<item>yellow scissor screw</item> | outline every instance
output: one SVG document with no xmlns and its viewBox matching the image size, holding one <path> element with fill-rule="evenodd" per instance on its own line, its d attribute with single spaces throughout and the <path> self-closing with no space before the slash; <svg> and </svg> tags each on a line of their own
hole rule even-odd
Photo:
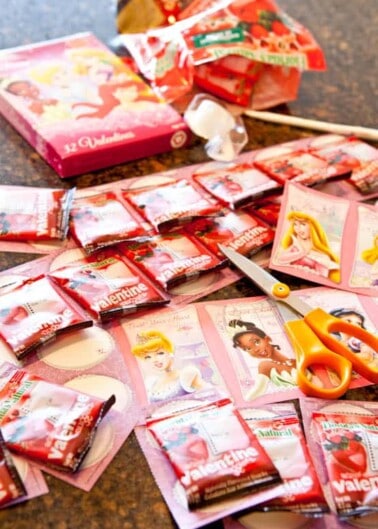
<svg viewBox="0 0 378 529">
<path fill-rule="evenodd" d="M 275 283 L 272 287 L 272 291 L 271 289 L 272 295 L 276 298 L 283 299 L 288 297 L 289 296 L 291 291 L 290 290 L 289 286 L 284 283 Z"/>
</svg>

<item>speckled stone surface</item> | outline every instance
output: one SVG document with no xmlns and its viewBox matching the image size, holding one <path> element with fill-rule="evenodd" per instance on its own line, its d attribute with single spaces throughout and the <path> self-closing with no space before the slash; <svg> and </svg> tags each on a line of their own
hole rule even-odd
<svg viewBox="0 0 378 529">
<path fill-rule="evenodd" d="M 377 80 L 378 26 L 377 0 L 301 0 L 280 0 L 280 6 L 310 29 L 324 49 L 329 69 L 324 73 L 309 72 L 304 74 L 297 101 L 280 110 L 297 116 L 377 128 L 377 111 L 378 89 Z M 152 477 L 133 434 L 126 442 L 91 492 L 86 493 L 47 475 L 49 494 L 12 508 L 0 511 L 0 528 L 5 529 L 87 529 L 168 529 L 175 525 Z M 106 43 L 115 35 L 114 0 L 66 0 L 62 1 L 24 0 L 2 0 L 0 25 L 0 49 L 90 30 Z M 144 175 L 175 167 L 206 161 L 202 140 L 196 138 L 190 148 L 163 154 L 63 181 L 51 169 L 4 119 L 0 118 L 0 182 L 4 184 L 31 185 L 47 187 L 84 187 L 139 175 Z M 311 131 L 259 122 L 251 119 L 245 119 L 249 137 L 248 150 L 310 135 Z M 239 297 L 255 293 L 247 280 L 242 281 L 214 294 L 214 298 Z M 0 270 L 5 269 L 36 257 L 31 255 L 0 253 Z M 348 398 L 377 400 L 378 390 L 377 386 L 347 393 Z M 213 528 L 222 528 L 222 523 L 216 523 Z"/>
</svg>

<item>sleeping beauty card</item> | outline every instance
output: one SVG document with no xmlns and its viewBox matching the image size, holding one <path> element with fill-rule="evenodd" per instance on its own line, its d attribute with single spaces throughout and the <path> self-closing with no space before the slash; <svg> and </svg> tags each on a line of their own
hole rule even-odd
<svg viewBox="0 0 378 529">
<path fill-rule="evenodd" d="M 378 290 L 378 208 L 373 205 L 365 204 L 333 196 L 293 183 L 286 183 L 281 209 L 270 262 L 270 268 L 327 286 L 347 290 L 366 295 L 377 296 Z"/>
</svg>

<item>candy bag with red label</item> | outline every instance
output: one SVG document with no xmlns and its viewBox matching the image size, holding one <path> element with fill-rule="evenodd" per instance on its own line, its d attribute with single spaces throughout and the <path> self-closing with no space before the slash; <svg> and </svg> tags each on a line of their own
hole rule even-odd
<svg viewBox="0 0 378 529">
<path fill-rule="evenodd" d="M 282 494 L 276 498 L 256 508 L 266 511 L 279 510 L 287 510 L 307 515 L 318 516 L 330 510 L 326 501 L 308 449 L 298 416 L 292 403 L 280 403 L 269 406 L 264 406 L 257 409 L 242 409 L 241 414 L 278 469 L 284 481 Z"/>
<path fill-rule="evenodd" d="M 149 222 L 160 232 L 163 233 L 183 224 L 185 224 L 197 218 L 212 216 L 222 214 L 222 208 L 214 199 L 208 198 L 193 186 L 189 181 L 184 179 L 163 185 L 123 191 L 123 195 L 138 211 Z"/>
<path fill-rule="evenodd" d="M 20 369 L 8 363 L 4 363 L 0 368 L 0 426 L 7 446 L 10 450 L 47 466 L 60 470 L 76 472 L 82 462 L 92 443 L 98 425 L 115 401 L 114 394 L 106 401 L 48 381 Z"/>
<path fill-rule="evenodd" d="M 378 482 L 377 449 L 378 444 L 377 413 L 363 415 L 346 411 L 333 413 L 325 409 L 313 412 L 312 419 L 314 429 L 321 447 L 329 479 L 329 485 L 335 504 L 337 513 L 343 520 L 353 516 L 378 512 L 378 503 L 377 486 Z"/>
<path fill-rule="evenodd" d="M 0 186 L 0 240 L 18 241 L 64 239 L 67 233 L 68 227 L 69 213 L 75 189 L 68 190 L 13 186 Z"/>
<path fill-rule="evenodd" d="M 208 192 L 218 199 L 232 208 L 238 208 L 265 194 L 280 190 L 281 186 L 277 182 L 260 171 L 250 163 L 239 163 L 221 164 L 211 163 L 203 166 L 193 173 L 193 179 L 201 185 Z"/>
<path fill-rule="evenodd" d="M 157 282 L 164 290 L 168 290 L 176 285 L 197 277 L 207 272 L 215 270 L 224 265 L 224 261 L 220 260 L 205 248 L 199 241 L 187 234 L 179 232 L 174 232 L 164 235 L 157 235 L 144 242 L 134 242 L 126 243 L 121 247 L 126 256 L 131 260 L 149 276 L 152 280 Z"/>
<path fill-rule="evenodd" d="M 232 496 L 238 496 L 274 486 L 280 482 L 279 474 L 269 457 L 230 400 L 226 398 L 214 402 L 202 403 L 189 409 L 175 412 L 147 420 L 147 427 L 152 433 L 172 465 L 174 471 L 185 492 L 189 508 L 193 509 Z"/>
<path fill-rule="evenodd" d="M 77 198 L 74 203 L 70 213 L 70 232 L 79 245 L 83 247 L 86 252 L 90 253 L 100 248 L 143 235 L 147 233 L 146 228 L 143 223 L 134 213 L 129 211 L 121 202 L 113 192 L 109 191 L 98 194 L 92 196 Z"/>
<path fill-rule="evenodd" d="M 186 226 L 185 231 L 199 238 L 203 244 L 211 250 L 219 259 L 224 259 L 224 255 L 219 249 L 218 245 L 222 244 L 235 250 L 244 255 L 251 255 L 266 246 L 272 243 L 274 239 L 274 231 L 269 227 L 265 225 L 257 218 L 243 211 L 234 212 L 230 211 L 223 217 L 212 219 L 201 219 Z"/>
<path fill-rule="evenodd" d="M 23 497 L 27 494 L 24 486 L 12 459 L 10 453 L 5 444 L 2 434 L 0 429 L 0 508 L 11 503 L 16 500 Z"/>
<path fill-rule="evenodd" d="M 316 468 L 319 478 L 326 493 L 332 511 L 336 513 L 339 519 L 354 524 L 356 520 L 366 527 L 375 527 L 378 510 L 378 497 L 377 493 L 378 473 L 378 435 L 377 426 L 378 412 L 377 403 L 373 401 L 344 400 L 337 402 L 329 400 L 310 398 L 300 399 L 300 405 L 304 428 L 310 451 L 317 464 Z"/>
<path fill-rule="evenodd" d="M 113 318 L 127 315 L 141 310 L 155 307 L 169 303 L 170 299 L 158 290 L 147 278 L 142 276 L 139 270 L 130 263 L 125 263 L 125 258 L 117 253 L 108 250 L 73 262 L 49 273 L 49 276 L 71 296 L 103 322 Z"/>
<path fill-rule="evenodd" d="M 91 326 L 93 325 L 93 321 L 83 316 L 61 296 L 46 277 L 41 275 L 36 277 L 27 279 L 21 284 L 12 289 L 7 288 L 5 293 L 1 293 L 2 287 L 0 287 L 0 336 L 9 346 L 18 359 L 23 358 L 44 344 L 55 339 L 60 334 Z"/>
</svg>

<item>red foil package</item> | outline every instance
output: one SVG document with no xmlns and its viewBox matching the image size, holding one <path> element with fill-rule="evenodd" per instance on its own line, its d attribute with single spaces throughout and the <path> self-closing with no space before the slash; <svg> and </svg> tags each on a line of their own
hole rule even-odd
<svg viewBox="0 0 378 529">
<path fill-rule="evenodd" d="M 157 282 L 164 290 L 168 290 L 176 285 L 197 277 L 207 272 L 217 269 L 224 264 L 199 242 L 189 235 L 179 232 L 173 232 L 169 234 L 152 236 L 148 241 L 140 242 L 126 243 L 122 249 L 126 255 L 131 260 L 149 276 L 152 280 Z"/>
<path fill-rule="evenodd" d="M 260 169 L 282 184 L 289 180 L 305 185 L 311 186 L 345 174 L 349 171 L 343 167 L 338 167 L 331 165 L 325 160 L 308 152 L 302 151 L 297 151 L 267 159 L 263 159 L 255 160 L 255 165 Z"/>
<path fill-rule="evenodd" d="M 280 510 L 291 511 L 307 515 L 318 516 L 329 511 L 329 507 L 324 496 L 323 491 L 307 446 L 300 422 L 293 405 L 286 403 L 273 405 L 274 411 L 264 408 L 242 410 L 242 415 L 279 471 L 283 481 L 283 494 L 258 507 L 265 511 Z"/>
<path fill-rule="evenodd" d="M 0 240 L 21 241 L 31 241 L 64 239 L 67 233 L 70 208 L 75 190 L 53 189 L 18 186 L 0 186 Z"/>
<path fill-rule="evenodd" d="M 277 192 L 282 188 L 276 181 L 260 171 L 250 163 L 241 163 L 221 164 L 211 163 L 205 165 L 193 173 L 193 179 L 197 182 L 216 198 L 225 204 L 234 209 L 238 208 L 262 196 L 267 193 Z"/>
<path fill-rule="evenodd" d="M 124 257 L 114 252 L 104 251 L 68 264 L 50 273 L 50 277 L 71 296 L 98 319 L 103 322 L 116 317 L 121 317 L 141 310 L 160 306 L 169 303 L 169 298 L 161 293 L 157 289 L 135 266 L 126 262 Z"/>
<path fill-rule="evenodd" d="M 55 339 L 58 335 L 93 325 L 93 321 L 84 317 L 72 306 L 65 301 L 44 275 L 25 280 L 22 284 L 11 290 L 5 286 L 6 291 L 3 295 L 0 287 L 0 336 L 8 345 L 18 359 L 22 359 L 44 344 Z"/>
<path fill-rule="evenodd" d="M 312 416 L 312 422 L 323 456 L 327 471 L 330 489 L 338 516 L 342 519 L 347 519 L 353 516 L 365 515 L 378 512 L 378 499 L 377 492 L 378 478 L 377 455 L 378 438 L 377 425 L 377 414 L 367 410 L 365 416 L 362 409 L 358 410 L 352 405 L 349 412 L 346 405 L 345 412 L 326 410 L 313 411 Z"/>
<path fill-rule="evenodd" d="M 153 435 L 171 463 L 175 473 L 185 491 L 189 509 L 194 509 L 223 499 L 227 497 L 241 495 L 271 487 L 280 482 L 278 471 L 241 416 L 229 399 L 223 399 L 214 402 L 206 403 L 193 408 L 147 421 L 147 427 Z"/>
<path fill-rule="evenodd" d="M 25 488 L 14 464 L 10 453 L 5 444 L 2 434 L 0 429 L 0 508 L 5 506 L 20 498 L 21 498 L 27 495 Z"/>
<path fill-rule="evenodd" d="M 201 194 L 191 183 L 184 179 L 163 185 L 124 191 L 124 196 L 138 211 L 149 222 L 153 225 L 156 230 L 163 233 L 183 224 L 187 223 L 197 218 L 218 215 L 222 215 L 222 208 L 216 201 Z"/>
<path fill-rule="evenodd" d="M 76 473 L 92 443 L 98 425 L 115 401 L 114 394 L 106 401 L 45 380 L 5 362 L 0 368 L 0 425 L 6 444 L 10 450 L 52 468 Z"/>
<path fill-rule="evenodd" d="M 117 197 L 114 192 L 109 191 L 91 196 L 79 198 L 75 200 L 70 213 L 70 232 L 79 245 L 83 247 L 86 252 L 90 253 L 96 250 L 110 245 L 146 234 L 146 228 L 143 223 L 135 214 L 131 213 Z"/>
<path fill-rule="evenodd" d="M 269 227 L 264 224 L 257 218 L 241 210 L 236 212 L 229 211 L 225 216 L 213 219 L 201 219 L 190 224 L 184 230 L 200 239 L 202 243 L 221 259 L 225 259 L 223 253 L 219 250 L 218 245 L 222 244 L 235 250 L 244 255 L 251 255 L 266 246 L 272 243 L 274 239 L 274 231 Z"/>
<path fill-rule="evenodd" d="M 251 206 L 246 208 L 246 211 L 250 211 L 252 214 L 256 215 L 269 225 L 273 227 L 277 226 L 280 211 L 281 203 L 281 197 L 271 197 L 259 200 L 258 200 Z"/>
</svg>

